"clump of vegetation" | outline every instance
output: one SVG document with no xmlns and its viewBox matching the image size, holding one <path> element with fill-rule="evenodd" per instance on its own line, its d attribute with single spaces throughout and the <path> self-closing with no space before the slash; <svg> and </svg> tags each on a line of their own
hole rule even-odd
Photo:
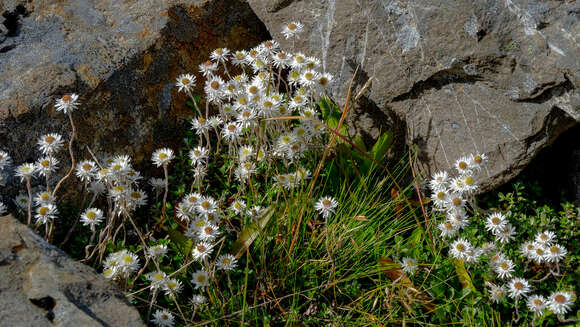
<svg viewBox="0 0 580 327">
<path fill-rule="evenodd" d="M 514 193 L 502 194 L 494 209 L 481 209 L 474 195 L 478 187 L 478 173 L 485 168 L 485 154 L 468 155 L 457 160 L 455 178 L 448 172 L 438 172 L 428 184 L 433 196 L 429 200 L 419 186 L 421 177 L 413 169 L 414 153 L 386 161 L 393 135 L 385 131 L 373 146 L 350 136 L 344 123 L 351 107 L 371 81 L 354 95 L 352 88 L 340 109 L 326 94 L 333 75 L 321 71 L 319 59 L 283 49 L 273 39 L 247 51 L 213 50 L 209 60 L 199 65 L 199 75 L 183 74 L 177 78 L 176 87 L 187 95 L 193 119 L 182 148 L 159 148 L 150 157 L 160 175 L 145 182 L 128 155 L 95 156 L 77 163 L 71 147 L 76 136 L 73 113 L 81 103 L 76 93 L 63 96 L 55 107 L 69 117 L 72 129 L 69 147 L 72 166 L 52 189 L 52 178 L 59 163 L 55 156 L 65 144 L 62 135 L 48 133 L 37 141 L 43 156 L 38 162 L 22 164 L 15 169 L 28 191 L 15 200 L 30 226 L 44 227 L 44 236 L 51 241 L 59 212 L 75 212 L 68 205 L 56 202 L 59 188 L 74 173 L 85 194 L 76 220 L 61 244 L 72 238 L 74 255 L 102 270 L 103 275 L 119 285 L 149 323 L 160 326 L 213 325 L 386 325 L 463 323 L 468 325 L 515 324 L 549 325 L 573 321 L 570 315 L 576 297 L 574 291 L 579 254 L 577 236 L 578 209 L 568 205 L 559 213 L 526 200 L 518 185 Z M 295 21 L 283 27 L 286 38 L 296 38 L 304 27 Z M 8 153 L 0 151 L 0 172 L 12 164 Z M 33 192 L 32 181 L 35 176 L 46 179 L 39 192 Z M 203 97 L 198 92 L 198 76 L 203 81 Z M 83 225 L 81 233 L 73 233 L 79 221 Z"/>
</svg>

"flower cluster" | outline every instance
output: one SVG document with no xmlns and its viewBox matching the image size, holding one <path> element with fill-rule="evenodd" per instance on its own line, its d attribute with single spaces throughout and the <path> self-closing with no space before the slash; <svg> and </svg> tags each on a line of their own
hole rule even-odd
<svg viewBox="0 0 580 327">
<path fill-rule="evenodd" d="M 478 188 L 477 175 L 486 164 L 486 156 L 482 154 L 472 155 L 459 158 L 454 165 L 458 175 L 454 178 L 446 171 L 435 173 L 429 183 L 432 193 L 434 211 L 445 214 L 445 220 L 439 223 L 440 236 L 444 239 L 455 238 L 449 245 L 449 255 L 454 259 L 476 266 L 476 264 L 487 266 L 491 278 L 485 282 L 491 302 L 501 303 L 507 296 L 515 301 L 514 308 L 518 311 L 518 300 L 527 298 L 527 307 L 538 317 L 542 315 L 547 308 L 558 314 L 564 314 L 569 310 L 574 298 L 571 292 L 553 292 L 547 299 L 539 294 L 533 294 L 533 289 L 532 283 L 517 272 L 523 270 L 517 266 L 517 261 L 508 256 L 505 247 L 516 239 L 517 235 L 516 229 L 508 219 L 509 215 L 499 212 L 491 212 L 485 217 L 484 226 L 485 230 L 493 236 L 493 240 L 489 241 L 478 247 L 465 237 L 458 237 L 462 230 L 470 224 L 466 213 L 473 198 L 473 192 Z M 548 276 L 559 276 L 559 263 L 565 258 L 567 251 L 563 246 L 556 244 L 556 234 L 551 231 L 545 231 L 537 234 L 534 239 L 523 243 L 520 247 L 521 254 L 530 264 L 543 265 L 549 270 Z"/>
</svg>

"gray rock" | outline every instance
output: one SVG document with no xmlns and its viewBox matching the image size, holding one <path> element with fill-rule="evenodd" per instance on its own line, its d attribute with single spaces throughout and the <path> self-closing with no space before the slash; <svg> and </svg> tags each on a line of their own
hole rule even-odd
<svg viewBox="0 0 580 327">
<path fill-rule="evenodd" d="M 396 117 L 404 122 L 400 139 L 419 146 L 420 165 L 429 173 L 442 169 L 450 169 L 459 156 L 473 152 L 486 152 L 491 161 L 485 172 L 484 189 L 503 183 L 517 174 L 545 146 L 553 141 L 562 132 L 580 121 L 580 42 L 579 3 L 575 1 L 503 0 L 470 1 L 466 0 L 371 0 L 349 1 L 327 0 L 298 1 L 294 0 L 249 0 L 250 5 L 267 26 L 274 38 L 280 40 L 283 47 L 292 48 L 292 41 L 285 40 L 281 32 L 281 24 L 296 20 L 303 22 L 305 32 L 295 44 L 295 49 L 321 58 L 323 68 L 337 77 L 332 94 L 342 102 L 355 69 L 360 64 L 360 74 L 354 82 L 360 88 L 371 75 L 375 78 L 364 102 L 350 122 L 364 133 L 376 137 L 380 127 L 397 128 Z"/>
<path fill-rule="evenodd" d="M 144 326 L 136 309 L 130 306 L 123 295 L 114 285 L 89 267 L 76 262 L 69 258 L 60 250 L 46 242 L 27 227 L 10 216 L 0 217 L 0 293 L 0 325 L 8 327 L 77 326 Z"/>
<path fill-rule="evenodd" d="M 155 149 L 164 146 L 177 148 L 189 127 L 188 121 L 194 114 L 185 104 L 186 97 L 173 87 L 176 77 L 183 73 L 197 73 L 199 64 L 207 59 L 212 49 L 226 47 L 236 50 L 254 46 L 269 37 L 267 30 L 243 0 L 162 0 L 140 1 L 48 0 L 39 2 L 13 1 L 5 3 L 4 11 L 18 18 L 11 34 L 0 46 L 0 54 L 0 147 L 12 154 L 15 164 L 36 160 L 40 154 L 35 147 L 36 140 L 44 133 L 55 132 L 63 134 L 67 140 L 70 134 L 68 119 L 53 109 L 55 100 L 70 92 L 80 94 L 82 106 L 73 114 L 78 129 L 77 158 L 90 158 L 83 145 L 88 145 L 96 153 L 107 155 L 126 153 L 132 155 L 136 164 L 148 160 Z M 61 167 L 67 167 L 69 160 L 64 155 Z M 203 83 L 198 83 L 198 94 L 203 90 Z M 7 180 L 7 185 L 18 183 L 13 180 Z M 26 14 L 18 14 L 23 8 Z"/>
</svg>

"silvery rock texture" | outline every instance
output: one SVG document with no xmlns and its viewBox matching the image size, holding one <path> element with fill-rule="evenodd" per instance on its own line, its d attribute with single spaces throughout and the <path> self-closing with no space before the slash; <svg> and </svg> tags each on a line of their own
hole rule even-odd
<svg viewBox="0 0 580 327">
<path fill-rule="evenodd" d="M 69 258 L 60 250 L 46 242 L 27 227 L 19 222 L 11 216 L 0 217 L 0 276 L 0 325 L 9 327 L 78 326 L 135 326 L 145 326 L 136 309 L 130 306 L 121 292 L 110 282 L 90 268 Z"/>
<path fill-rule="evenodd" d="M 538 151 L 580 120 L 580 43 L 579 2 L 575 1 L 503 0 L 366 0 L 350 1 L 328 0 L 249 0 L 250 5 L 265 24 L 274 38 L 280 40 L 283 47 L 318 56 L 325 71 L 332 73 L 337 77 L 331 93 L 342 103 L 355 68 L 360 67 L 354 82 L 358 90 L 372 75 L 375 79 L 354 113 L 352 124 L 364 134 L 376 137 L 380 128 L 404 129 L 399 139 L 418 146 L 420 165 L 428 174 L 443 169 L 451 170 L 457 157 L 474 152 L 485 152 L 489 158 L 489 165 L 484 172 L 483 191 L 509 180 L 525 167 Z M 282 24 L 297 20 L 304 24 L 304 32 L 298 40 L 285 40 L 281 32 Z"/>
<path fill-rule="evenodd" d="M 209 55 L 216 47 L 227 47 L 234 50 L 249 48 L 269 38 L 268 32 L 246 2 L 241 0 L 181 0 L 115 1 L 69 0 L 21 1 L 0 1 L 0 25 L 3 29 L 0 33 L 0 148 L 11 153 L 15 164 L 36 160 L 40 155 L 34 144 L 41 135 L 51 132 L 61 133 L 68 142 L 71 132 L 67 117 L 54 109 L 55 101 L 64 94 L 73 92 L 79 94 L 81 106 L 72 114 L 79 132 L 75 148 L 79 159 L 90 158 L 85 145 L 98 155 L 131 154 L 135 163 L 149 161 L 152 152 L 159 147 L 180 145 L 194 112 L 185 105 L 186 96 L 174 87 L 176 78 L 183 73 L 198 73 L 198 64 L 209 59 Z M 64 150 L 60 168 L 67 168 L 70 161 Z M 203 81 L 198 81 L 198 94 L 203 91 Z M 6 180 L 7 185 L 18 184 L 17 180 Z"/>
</svg>

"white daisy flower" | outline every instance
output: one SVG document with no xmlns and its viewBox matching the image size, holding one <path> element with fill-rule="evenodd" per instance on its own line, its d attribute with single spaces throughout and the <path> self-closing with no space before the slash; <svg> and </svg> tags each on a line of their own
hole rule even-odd
<svg viewBox="0 0 580 327">
<path fill-rule="evenodd" d="M 237 259 L 233 255 L 229 254 L 225 254 L 220 256 L 217 260 L 216 265 L 217 268 L 223 270 L 230 271 L 235 269 L 237 263 Z"/>
<path fill-rule="evenodd" d="M 195 87 L 196 77 L 190 74 L 181 74 L 176 80 L 176 85 L 178 88 L 178 92 L 181 92 L 190 93 L 193 89 Z"/>
<path fill-rule="evenodd" d="M 10 156 L 7 152 L 3 151 L 0 150 L 0 170 L 3 170 L 4 168 L 12 163 L 12 160 Z"/>
<path fill-rule="evenodd" d="M 195 192 L 187 194 L 184 198 L 182 202 L 189 208 L 191 212 L 197 211 L 196 210 L 196 208 L 200 201 L 203 197 L 200 193 Z"/>
<path fill-rule="evenodd" d="M 448 173 L 445 171 L 440 171 L 432 175 L 432 179 L 429 184 L 431 189 L 435 192 L 441 191 L 445 191 L 446 190 L 448 185 L 449 179 Z"/>
<path fill-rule="evenodd" d="M 191 161 L 192 166 L 196 166 L 200 164 L 205 165 L 207 161 L 209 154 L 209 149 L 205 147 L 199 146 L 189 151 L 189 158 Z"/>
<path fill-rule="evenodd" d="M 470 252 L 473 248 L 473 247 L 470 242 L 462 238 L 459 238 L 451 244 L 451 246 L 450 255 L 455 258 L 461 260 L 461 259 L 465 259 L 469 256 Z"/>
<path fill-rule="evenodd" d="M 45 155 L 52 155 L 58 152 L 62 147 L 64 143 L 61 135 L 55 133 L 51 133 L 43 136 L 39 139 L 37 143 L 41 152 Z"/>
<path fill-rule="evenodd" d="M 198 66 L 199 70 L 199 72 L 203 74 L 203 76 L 208 78 L 212 78 L 218 67 L 218 63 L 217 62 L 213 62 L 209 60 L 202 63 Z"/>
<path fill-rule="evenodd" d="M 144 275 L 151 284 L 151 289 L 154 291 L 158 290 L 164 287 L 165 284 L 167 280 L 166 279 L 166 275 L 164 272 L 160 271 L 155 271 Z"/>
<path fill-rule="evenodd" d="M 281 34 L 282 33 L 286 39 L 289 39 L 293 37 L 299 38 L 299 34 L 303 31 L 303 27 L 304 27 L 302 23 L 295 21 L 294 21 L 283 26 Z"/>
<path fill-rule="evenodd" d="M 222 96 L 225 84 L 222 78 L 218 76 L 212 76 L 206 81 L 204 89 L 206 94 L 209 101 L 213 103 L 220 103 Z"/>
<path fill-rule="evenodd" d="M 163 285 L 163 289 L 165 292 L 165 294 L 171 298 L 175 298 L 181 291 L 183 287 L 182 283 L 178 279 L 172 278 L 170 278 L 166 280 L 166 281 Z"/>
<path fill-rule="evenodd" d="M 158 326 L 165 327 L 173 327 L 174 325 L 174 316 L 168 310 L 162 309 L 164 310 L 156 310 L 156 311 L 153 315 L 154 320 L 153 318 L 151 321 L 152 322 Z"/>
<path fill-rule="evenodd" d="M 444 209 L 448 206 L 449 198 L 449 194 L 444 190 L 438 190 L 433 193 L 431 197 L 433 201 L 435 208 L 440 209 Z"/>
<path fill-rule="evenodd" d="M 192 256 L 194 260 L 197 260 L 202 261 L 209 257 L 213 249 L 213 245 L 207 242 L 198 242 L 194 247 L 192 251 Z"/>
<path fill-rule="evenodd" d="M 402 258 L 401 266 L 403 271 L 410 275 L 414 273 L 418 266 L 416 261 L 412 258 L 408 257 L 403 257 L 405 258 Z"/>
<path fill-rule="evenodd" d="M 123 274 L 127 277 L 138 270 L 140 266 L 138 256 L 135 254 L 127 250 L 122 250 L 116 253 L 118 260 L 120 269 Z"/>
<path fill-rule="evenodd" d="M 447 201 L 448 199 L 446 206 L 447 210 L 459 210 L 463 209 L 466 203 L 465 201 L 459 193 L 453 193 L 448 196 Z"/>
<path fill-rule="evenodd" d="M 201 215 L 205 217 L 212 213 L 215 213 L 218 207 L 216 201 L 211 197 L 208 196 L 200 198 L 196 207 L 197 212 Z"/>
<path fill-rule="evenodd" d="M 263 212 L 263 208 L 260 206 L 254 206 L 248 210 L 247 213 L 252 219 L 256 220 L 260 218 Z"/>
<path fill-rule="evenodd" d="M 471 158 L 467 156 L 461 156 L 455 163 L 455 167 L 459 174 L 463 175 L 464 174 L 470 174 L 471 172 L 470 168 L 472 164 L 471 163 Z"/>
<path fill-rule="evenodd" d="M 247 146 L 243 146 L 239 149 L 238 156 L 240 162 L 244 162 L 248 160 L 252 160 L 254 157 L 254 148 L 250 145 L 245 145 Z"/>
<path fill-rule="evenodd" d="M 267 40 L 260 44 L 260 46 L 262 49 L 261 53 L 262 52 L 272 54 L 277 53 L 280 47 L 279 43 L 275 40 Z"/>
<path fill-rule="evenodd" d="M 323 197 L 318 200 L 314 206 L 314 207 L 318 212 L 320 214 L 326 219 L 327 218 L 332 214 L 334 214 L 336 209 L 338 205 L 338 202 L 332 197 Z"/>
<path fill-rule="evenodd" d="M 322 73 L 324 74 L 320 74 L 317 81 L 317 86 L 322 90 L 323 90 L 329 87 L 331 84 L 333 80 L 333 75 L 329 73 Z"/>
<path fill-rule="evenodd" d="M 252 162 L 242 162 L 234 171 L 236 179 L 241 183 L 245 183 L 249 178 L 252 175 L 256 172 L 256 167 L 254 163 Z"/>
<path fill-rule="evenodd" d="M 479 154 L 473 154 L 472 153 L 470 162 L 471 166 L 468 168 L 475 170 L 475 171 L 479 171 L 486 165 L 487 161 L 487 156 L 483 153 Z"/>
<path fill-rule="evenodd" d="M 230 55 L 230 50 L 226 48 L 216 48 L 210 55 L 210 59 L 211 59 L 217 62 L 225 63 L 228 59 L 229 53 Z"/>
<path fill-rule="evenodd" d="M 509 279 L 513 277 L 512 274 L 514 271 L 515 266 L 512 260 L 506 259 L 504 259 L 497 263 L 499 264 L 493 266 L 495 272 L 497 273 L 500 278 L 505 279 Z"/>
<path fill-rule="evenodd" d="M 195 286 L 195 290 L 196 289 L 209 286 L 209 273 L 204 270 L 200 270 L 193 273 L 191 282 L 196 285 Z"/>
<path fill-rule="evenodd" d="M 507 258 L 503 253 L 499 252 L 490 257 L 489 262 L 490 267 L 494 268 L 495 270 L 495 267 L 505 260 L 507 260 Z"/>
<path fill-rule="evenodd" d="M 147 249 L 147 255 L 151 258 L 158 258 L 156 259 L 162 258 L 167 254 L 168 250 L 167 245 L 165 244 L 159 244 L 151 246 Z"/>
<path fill-rule="evenodd" d="M 202 241 L 209 242 L 211 242 L 215 240 L 219 234 L 219 230 L 218 227 L 210 223 L 209 223 L 198 231 L 198 239 Z"/>
<path fill-rule="evenodd" d="M 557 291 L 559 292 L 554 292 L 549 296 L 547 305 L 549 309 L 558 315 L 562 315 L 567 313 L 570 309 L 575 300 L 575 296 L 571 292 L 563 291 Z"/>
<path fill-rule="evenodd" d="M 491 214 L 490 214 L 486 220 L 485 228 L 495 234 L 500 232 L 506 227 L 507 223 L 506 216 L 499 212 L 495 212 Z"/>
<path fill-rule="evenodd" d="M 55 219 L 59 213 L 57 207 L 53 204 L 46 204 L 39 206 L 36 211 L 35 217 L 37 221 L 38 224 L 46 224 L 46 223 Z"/>
<path fill-rule="evenodd" d="M 447 216 L 447 220 L 454 224 L 457 228 L 459 230 L 463 229 L 469 225 L 469 220 L 467 216 L 466 211 L 462 208 L 460 208 L 460 209 L 448 211 Z"/>
<path fill-rule="evenodd" d="M 34 202 L 37 206 L 45 204 L 54 204 L 55 200 L 51 193 L 46 191 L 42 191 L 44 192 L 40 192 L 35 196 L 34 201 Z"/>
<path fill-rule="evenodd" d="M 63 98 L 58 99 L 55 105 L 57 111 L 61 111 L 65 114 L 72 113 L 72 111 L 76 110 L 79 104 L 78 98 L 80 97 L 76 94 L 72 93 L 73 94 L 67 94 L 62 97 Z"/>
<path fill-rule="evenodd" d="M 563 246 L 556 244 L 554 244 L 548 247 L 547 248 L 547 252 L 545 257 L 546 261 L 553 263 L 557 263 L 564 259 L 567 253 L 567 251 Z"/>
<path fill-rule="evenodd" d="M 23 194 L 19 194 L 14 200 L 14 204 L 15 203 L 17 207 L 24 211 L 25 210 L 27 210 L 27 208 L 29 201 L 28 195 Z"/>
<path fill-rule="evenodd" d="M 536 314 L 536 315 L 541 316 L 546 308 L 547 304 L 547 301 L 545 297 L 538 295 L 533 295 L 529 297 L 528 298 L 526 303 L 528 308 L 528 309 Z"/>
<path fill-rule="evenodd" d="M 87 183 L 91 181 L 97 171 L 97 166 L 94 161 L 90 160 L 84 160 L 77 164 L 75 171 L 75 174 L 82 182 Z"/>
<path fill-rule="evenodd" d="M 439 224 L 438 227 L 441 232 L 441 237 L 454 237 L 457 232 L 458 231 L 456 227 L 452 222 L 448 221 Z"/>
<path fill-rule="evenodd" d="M 239 215 L 240 214 L 245 211 L 246 206 L 245 202 L 241 200 L 234 200 L 230 206 L 230 210 L 231 208 L 233 210 L 235 214 Z"/>
<path fill-rule="evenodd" d="M 191 122 L 192 126 L 191 129 L 195 131 L 197 135 L 201 135 L 209 131 L 210 126 L 209 125 L 207 120 L 203 117 L 196 117 L 198 118 L 193 118 Z"/>
<path fill-rule="evenodd" d="M 88 190 L 96 196 L 103 195 L 106 190 L 106 186 L 100 181 L 94 181 L 90 183 Z"/>
<path fill-rule="evenodd" d="M 157 190 L 161 190 L 165 188 L 165 180 L 161 178 L 150 178 L 149 182 L 148 182 L 150 186 Z"/>
<path fill-rule="evenodd" d="M 288 64 L 291 59 L 291 55 L 285 52 L 281 51 L 271 56 L 272 57 L 273 63 L 276 68 L 280 69 L 287 68 Z"/>
<path fill-rule="evenodd" d="M 98 225 L 104 218 L 103 211 L 97 208 L 89 208 L 85 210 L 81 216 L 81 221 L 83 224 L 83 226 L 90 226 L 91 230 L 94 230 L 97 224 Z"/>
<path fill-rule="evenodd" d="M 534 248 L 532 253 L 531 254 L 532 259 L 538 264 L 542 263 L 542 262 L 546 261 L 547 256 L 548 252 L 546 248 L 543 244 L 538 243 L 534 243 Z"/>
<path fill-rule="evenodd" d="M 515 239 L 516 231 L 514 226 L 509 223 L 505 223 L 507 224 L 498 232 L 494 233 L 495 238 L 496 236 L 496 241 L 498 241 L 503 244 L 504 244 L 514 239 Z"/>
<path fill-rule="evenodd" d="M 231 62 L 236 66 L 241 67 L 246 64 L 246 51 L 242 50 L 238 51 L 235 51 L 231 57 Z"/>
<path fill-rule="evenodd" d="M 21 165 L 16 168 L 16 176 L 21 178 L 21 182 L 23 182 L 33 177 L 37 169 L 37 166 L 33 163 L 26 163 Z"/>
<path fill-rule="evenodd" d="M 550 245 L 554 240 L 555 242 L 556 237 L 555 233 L 551 231 L 546 231 L 536 234 L 535 238 L 535 242 L 545 245 Z"/>
<path fill-rule="evenodd" d="M 319 73 L 313 70 L 306 70 L 301 74 L 300 78 L 300 82 L 302 86 L 308 87 L 312 87 L 317 82 L 319 77 Z"/>
<path fill-rule="evenodd" d="M 494 303 L 498 303 L 502 301 L 505 297 L 507 292 L 506 291 L 504 286 L 498 286 L 492 283 L 486 281 L 486 285 L 489 287 L 489 291 L 491 299 Z"/>
<path fill-rule="evenodd" d="M 177 210 L 176 214 L 177 218 L 186 222 L 189 222 L 192 218 L 193 214 L 190 207 L 185 204 L 186 203 L 180 202 L 177 205 Z"/>
<path fill-rule="evenodd" d="M 217 116 L 215 115 L 208 118 L 208 125 L 215 130 L 217 130 L 223 123 L 223 121 L 220 116 Z"/>
<path fill-rule="evenodd" d="M 225 141 L 231 142 L 235 141 L 240 137 L 242 130 L 241 126 L 239 123 L 235 122 L 231 122 L 226 124 L 222 130 L 222 137 L 223 135 Z"/>
<path fill-rule="evenodd" d="M 39 175 L 44 176 L 48 175 L 52 173 L 57 170 L 58 161 L 57 159 L 51 156 L 46 156 L 48 157 L 41 158 L 38 160 L 36 164 Z"/>
<path fill-rule="evenodd" d="M 526 297 L 527 295 L 531 290 L 528 281 L 522 278 L 514 278 L 508 282 L 508 292 L 510 297 L 514 299 L 517 299 L 521 297 Z"/>
<path fill-rule="evenodd" d="M 168 148 L 162 148 L 155 151 L 152 156 L 152 160 L 153 162 L 157 167 L 164 166 L 168 165 L 174 158 L 174 151 Z"/>
<path fill-rule="evenodd" d="M 520 253 L 524 256 L 529 259 L 533 259 L 533 256 L 535 248 L 534 243 L 530 241 L 527 241 L 520 246 Z"/>
<path fill-rule="evenodd" d="M 199 306 L 207 302 L 207 298 L 205 296 L 201 295 L 197 294 L 199 295 L 193 295 L 190 301 L 194 306 Z"/>
</svg>

